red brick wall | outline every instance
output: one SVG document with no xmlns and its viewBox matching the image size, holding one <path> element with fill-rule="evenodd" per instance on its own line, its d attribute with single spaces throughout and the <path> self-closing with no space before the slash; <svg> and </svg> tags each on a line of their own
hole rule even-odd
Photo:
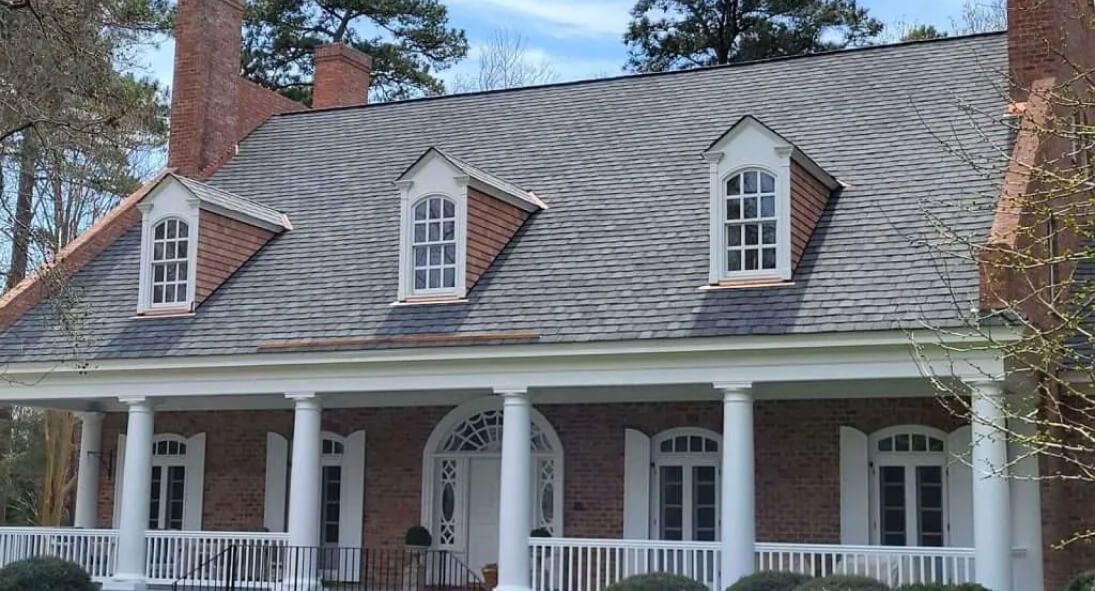
<svg viewBox="0 0 1095 591">
<path fill-rule="evenodd" d="M 314 108 L 323 108 L 362 105 L 367 103 L 368 91 L 371 78 L 372 58 L 352 47 L 341 43 L 317 46 L 314 53 L 315 67 L 312 104 Z"/>
<path fill-rule="evenodd" d="M 197 305 L 202 302 L 252 256 L 257 252 L 274 236 L 273 232 L 218 214 L 201 210 L 199 222 L 200 227 L 197 249 L 196 289 L 195 296 Z"/>
<path fill-rule="evenodd" d="M 931 399 L 794 401 L 760 402 L 756 408 L 758 538 L 766 541 L 839 542 L 839 427 L 847 424 L 868 433 L 892 425 L 915 423 L 951 430 L 962 424 Z M 567 536 L 617 537 L 622 534 L 624 428 L 634 428 L 651 435 L 672 427 L 697 426 L 721 432 L 721 405 L 713 403 L 549 405 L 537 407 L 556 428 L 565 448 L 565 519 Z M 404 529 L 420 520 L 422 449 L 435 424 L 451 409 L 441 407 L 334 409 L 324 412 L 324 429 L 343 435 L 362 429 L 367 432 L 364 541 L 370 547 L 399 546 Z M 155 417 L 156 432 L 188 436 L 205 431 L 207 439 L 203 528 L 217 530 L 261 530 L 263 523 L 266 432 L 271 431 L 291 437 L 292 411 L 242 411 L 230 412 L 161 413 Z M 114 482 L 103 473 L 99 521 L 105 526 L 110 523 Z M 104 423 L 104 451 L 116 454 L 117 432 L 125 415 L 110 415 Z"/>
<path fill-rule="evenodd" d="M 488 195 L 468 189 L 466 285 L 469 291 L 528 218 L 528 212 Z"/>
<path fill-rule="evenodd" d="M 791 169 L 791 232 L 792 236 L 791 269 L 795 269 L 826 206 L 830 193 L 829 189 L 819 180 L 799 164 L 792 162 Z"/>
<path fill-rule="evenodd" d="M 1023 101 L 1034 80 L 1055 76 L 1063 82 L 1079 72 L 1086 73 L 1095 65 L 1095 29 L 1092 24 L 1092 9 L 1090 0 L 1007 0 L 1009 60 L 1015 87 L 1012 94 L 1014 100 Z M 1067 55 L 1067 62 L 1061 58 Z"/>
</svg>

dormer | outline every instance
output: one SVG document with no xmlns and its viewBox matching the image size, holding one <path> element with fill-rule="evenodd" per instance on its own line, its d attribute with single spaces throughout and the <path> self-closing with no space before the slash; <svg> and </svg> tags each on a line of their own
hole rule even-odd
<svg viewBox="0 0 1095 591">
<path fill-rule="evenodd" d="M 395 180 L 401 197 L 401 217 L 398 303 L 436 303 L 462 300 L 529 217 L 546 206 L 536 195 L 511 182 L 489 173 L 437 148 L 430 148 Z"/>
<path fill-rule="evenodd" d="M 137 314 L 162 316 L 190 313 L 220 285 L 276 235 L 292 227 L 287 216 L 264 205 L 185 177 L 169 174 L 164 176 L 137 206 L 142 215 L 142 232 Z"/>
<path fill-rule="evenodd" d="M 703 154 L 709 165 L 710 183 L 710 252 L 709 285 L 729 287 L 775 284 L 789 282 L 831 194 L 842 185 L 785 138 L 754 117 L 746 115 L 714 141 Z"/>
</svg>

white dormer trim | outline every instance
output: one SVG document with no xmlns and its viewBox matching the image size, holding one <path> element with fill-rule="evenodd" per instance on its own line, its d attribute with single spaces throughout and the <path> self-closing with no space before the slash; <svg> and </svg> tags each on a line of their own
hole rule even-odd
<svg viewBox="0 0 1095 591">
<path fill-rule="evenodd" d="M 195 301 L 197 270 L 197 249 L 199 241 L 199 210 L 200 200 L 193 196 L 183 184 L 173 177 L 167 177 L 144 198 L 137 206 L 142 215 L 141 252 L 140 259 L 138 301 L 138 315 L 161 312 L 188 312 L 192 310 Z M 185 301 L 165 304 L 153 304 L 152 299 L 152 255 L 154 235 L 153 231 L 158 223 L 173 218 L 186 222 L 188 229 L 187 268 L 187 292 Z"/>
<path fill-rule="evenodd" d="M 436 150 L 429 150 L 395 182 L 400 194 L 400 225 L 398 302 L 405 302 L 438 300 L 443 301 L 460 300 L 466 296 L 467 209 L 467 198 L 470 176 Z M 455 203 L 455 225 L 454 240 L 456 248 L 455 285 L 451 288 L 416 290 L 414 285 L 413 234 L 414 229 L 413 208 L 420 201 L 433 197 L 443 197 Z"/>
<path fill-rule="evenodd" d="M 710 214 L 709 259 L 709 284 L 716 285 L 726 281 L 748 280 L 774 280 L 789 281 L 791 277 L 791 159 L 796 150 L 792 144 L 753 117 L 745 117 L 713 143 L 703 155 L 709 166 L 709 210 Z M 738 174 L 750 170 L 764 171 L 775 178 L 776 264 L 774 269 L 730 271 L 727 266 L 726 201 L 725 187 L 728 180 Z"/>
</svg>

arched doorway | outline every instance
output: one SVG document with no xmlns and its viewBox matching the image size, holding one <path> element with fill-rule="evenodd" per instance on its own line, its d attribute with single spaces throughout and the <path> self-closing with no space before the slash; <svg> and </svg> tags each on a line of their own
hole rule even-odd
<svg viewBox="0 0 1095 591">
<path fill-rule="evenodd" d="M 482 398 L 462 405 L 446 415 L 434 429 L 424 449 L 422 514 L 424 523 L 433 535 L 435 546 L 463 555 L 469 567 L 475 569 L 497 561 L 499 484 L 502 436 L 502 411 L 500 398 Z M 530 443 L 532 459 L 529 477 L 533 493 L 531 522 L 534 528 L 544 528 L 553 536 L 561 536 L 563 529 L 563 448 L 555 430 L 541 414 L 533 408 Z"/>
</svg>

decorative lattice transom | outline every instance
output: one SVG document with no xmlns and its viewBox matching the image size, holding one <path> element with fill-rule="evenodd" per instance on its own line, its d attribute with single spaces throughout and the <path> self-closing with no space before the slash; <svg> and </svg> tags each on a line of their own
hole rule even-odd
<svg viewBox="0 0 1095 591">
<path fill-rule="evenodd" d="M 441 447 L 441 452 L 500 452 L 502 441 L 502 410 L 488 410 L 471 416 L 454 427 Z M 549 453 L 553 451 L 551 445 L 543 431 L 534 422 L 531 427 L 530 443 L 533 452 Z"/>
<path fill-rule="evenodd" d="M 878 452 L 943 452 L 945 448 L 943 439 L 920 433 L 901 433 L 880 439 L 877 443 Z"/>
</svg>

